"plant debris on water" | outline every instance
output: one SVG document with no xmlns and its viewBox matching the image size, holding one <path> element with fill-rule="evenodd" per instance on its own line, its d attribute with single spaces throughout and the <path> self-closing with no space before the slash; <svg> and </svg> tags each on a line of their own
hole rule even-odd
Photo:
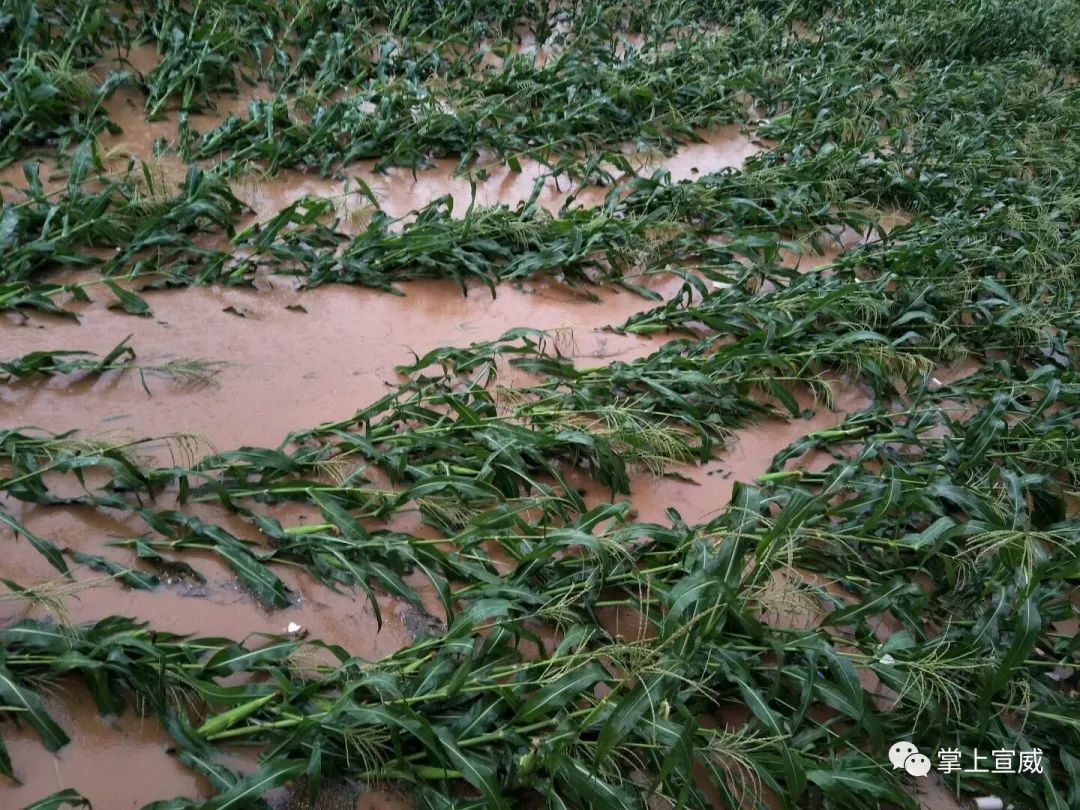
<svg viewBox="0 0 1080 810">
<path fill-rule="evenodd" d="M 946 804 L 994 795 L 1006 806 L 1062 810 L 1080 805 L 1080 516 L 1080 140 L 1080 15 L 1069 0 L 837 0 L 658 0 L 648 3 L 521 0 L 90 2 L 7 0 L 0 12 L 0 308 L 13 331 L 45 325 L 35 351 L 0 351 L 0 388 L 69 388 L 81 400 L 135 372 L 152 400 L 226 380 L 238 358 L 224 340 L 212 359 L 143 354 L 133 325 L 153 322 L 155 303 L 194 287 L 300 290 L 293 312 L 319 287 L 350 284 L 413 297 L 416 279 L 450 280 L 467 296 L 564 284 L 601 303 L 613 287 L 642 301 L 636 313 L 609 319 L 611 336 L 665 338 L 622 360 L 579 357 L 568 334 L 521 323 L 496 339 L 462 340 L 454 332 L 402 362 L 384 395 L 259 446 L 215 447 L 180 424 L 167 436 L 89 435 L 85 423 L 43 424 L 34 406 L 0 412 L 0 534 L 5 540 L 0 638 L 0 777 L 27 808 L 110 807 L 111 787 L 27 778 L 26 738 L 52 754 L 83 744 L 65 707 L 78 687 L 104 719 L 138 715 L 168 736 L 168 755 L 200 780 L 187 795 L 140 796 L 143 810 L 361 806 L 381 788 L 420 808 L 918 808 L 931 784 Z M 669 507 L 663 520 L 642 520 L 634 502 L 642 487 L 694 486 L 690 471 L 726 457 L 748 426 L 781 420 L 806 428 L 718 503 L 700 486 L 701 521 Z M 477 188 L 494 159 L 515 175 L 540 165 L 532 198 L 513 205 L 458 204 L 450 192 L 393 215 L 375 191 L 377 174 L 400 166 L 416 174 L 449 157 Z M 190 602 L 217 585 L 224 569 L 239 599 L 271 614 L 276 633 L 173 632 L 123 601 L 181 586 Z M 635 171 L 634 154 L 671 153 L 721 125 L 738 125 L 760 149 L 743 164 L 677 181 L 665 169 Z M 295 611 L 319 597 L 354 596 L 379 629 L 397 623 L 406 630 L 395 652 L 368 657 Z M 1040 751 L 1039 770 L 908 774 L 888 761 L 897 740 L 979 764 L 993 751 Z M 298 170 L 345 182 L 362 209 L 310 192 L 256 211 L 242 189 Z M 79 319 L 97 305 L 115 310 L 111 351 L 77 345 Z M 822 428 L 810 418 L 834 406 L 838 387 L 858 387 L 866 403 Z M 124 126 L 164 133 L 145 154 L 113 149 Z M 71 612 L 93 589 L 122 595 L 86 622 Z M 575 190 L 557 212 L 538 204 L 547 183 Z M 89 529 L 55 534 L 44 516 L 77 515 Z M 590 185 L 604 189 L 603 203 L 583 205 L 575 194 Z M 318 316 L 281 313 L 283 333 Z M 341 356 L 382 352 L 340 343 Z M 232 302 L 216 310 L 258 319 Z"/>
</svg>

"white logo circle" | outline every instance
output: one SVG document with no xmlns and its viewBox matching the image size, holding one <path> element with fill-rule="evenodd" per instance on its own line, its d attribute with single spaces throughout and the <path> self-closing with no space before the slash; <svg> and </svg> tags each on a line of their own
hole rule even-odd
<svg viewBox="0 0 1080 810">
<path fill-rule="evenodd" d="M 894 769 L 903 769 L 907 758 L 913 754 L 918 753 L 918 748 L 908 741 L 898 741 L 892 745 L 889 751 L 889 759 Z"/>
<path fill-rule="evenodd" d="M 915 745 L 907 741 L 898 741 L 892 745 L 889 751 L 889 759 L 895 769 L 903 769 L 911 776 L 924 777 L 931 771 L 931 763 L 928 757 L 920 753 Z"/>
<path fill-rule="evenodd" d="M 907 773 L 913 776 L 920 777 L 925 777 L 931 771 L 931 763 L 928 757 L 920 753 L 914 753 L 907 757 L 904 763 L 904 767 Z"/>
</svg>

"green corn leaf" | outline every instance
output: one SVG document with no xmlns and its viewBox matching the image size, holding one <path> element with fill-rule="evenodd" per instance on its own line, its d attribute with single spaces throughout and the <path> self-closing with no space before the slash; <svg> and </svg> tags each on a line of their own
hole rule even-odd
<svg viewBox="0 0 1080 810">
<path fill-rule="evenodd" d="M 551 765 L 559 782 L 563 783 L 572 795 L 577 797 L 579 805 L 602 810 L 623 810 L 630 807 L 639 807 L 640 803 L 630 791 L 620 786 L 613 785 L 601 778 L 594 769 L 577 760 L 568 758 L 560 754 L 553 757 Z"/>
<path fill-rule="evenodd" d="M 306 763 L 282 761 L 276 762 L 271 761 L 262 764 L 255 773 L 241 780 L 229 789 L 223 791 L 202 805 L 202 810 L 238 810 L 252 806 L 252 803 L 263 797 L 268 791 L 296 778 L 306 771 Z"/>
<path fill-rule="evenodd" d="M 989 712 L 991 699 L 1002 690 L 1009 681 L 1013 673 L 1030 654 L 1038 642 L 1042 626 L 1042 619 L 1040 614 L 1038 597 L 1031 595 L 1019 605 L 1012 642 L 995 671 L 990 678 L 983 692 L 982 701 L 983 717 Z"/>
<path fill-rule="evenodd" d="M 886 800 L 909 810 L 913 810 L 916 806 L 915 800 L 891 783 L 882 778 L 882 774 L 867 770 L 838 769 L 829 771 L 825 770 L 813 770 L 806 772 L 807 779 L 816 786 L 827 796 L 837 801 L 851 803 L 852 807 L 859 803 L 865 803 L 867 798 Z"/>
<path fill-rule="evenodd" d="M 25 807 L 24 810 L 57 810 L 63 807 L 86 808 L 92 808 L 91 802 L 83 797 L 76 791 L 72 789 L 65 789 L 52 794 Z"/>
<path fill-rule="evenodd" d="M 647 712 L 656 710 L 664 698 L 670 679 L 663 675 L 649 675 L 641 680 L 632 690 L 616 703 L 599 735 L 595 751 L 595 761 L 602 762 L 618 744 L 637 727 Z"/>
<path fill-rule="evenodd" d="M 522 705 L 517 714 L 517 719 L 526 723 L 532 722 L 545 715 L 563 708 L 597 683 L 608 679 L 607 673 L 598 664 L 591 664 L 575 672 L 570 673 L 544 686 L 535 693 Z"/>
<path fill-rule="evenodd" d="M 0 774 L 12 780 L 15 780 L 15 775 L 13 770 L 9 752 L 2 738 L 0 738 Z"/>
<path fill-rule="evenodd" d="M 108 280 L 104 280 L 104 284 L 118 299 L 120 308 L 126 313 L 145 317 L 152 317 L 153 313 L 145 300 L 139 296 L 131 292 L 124 289 L 114 282 Z"/>
<path fill-rule="evenodd" d="M 509 810 L 510 805 L 503 793 L 493 766 L 484 758 L 472 753 L 465 753 L 458 746 L 450 732 L 444 728 L 438 728 L 436 733 L 445 750 L 449 762 L 462 773 L 465 779 L 483 795 L 486 806 L 500 810 Z"/>
<path fill-rule="evenodd" d="M 54 752 L 65 746 L 71 740 L 47 712 L 41 699 L 38 694 L 18 684 L 10 670 L 4 665 L 2 656 L 0 656 L 0 698 L 10 706 L 20 709 L 20 717 L 34 729 L 47 749 Z"/>
<path fill-rule="evenodd" d="M 5 510 L 0 509 L 0 523 L 4 523 L 13 529 L 17 536 L 21 535 L 25 537 L 35 550 L 45 558 L 54 569 L 70 577 L 70 572 L 61 552 L 53 543 L 38 536 L 26 528 Z"/>
</svg>

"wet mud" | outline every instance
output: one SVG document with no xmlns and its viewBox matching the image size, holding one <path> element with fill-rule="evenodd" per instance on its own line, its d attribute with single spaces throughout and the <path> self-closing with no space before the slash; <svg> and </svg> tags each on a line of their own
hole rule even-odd
<svg viewBox="0 0 1080 810">
<path fill-rule="evenodd" d="M 465 296 L 452 281 L 403 283 L 404 297 L 356 287 L 336 286 L 301 292 L 286 289 L 248 290 L 197 288 L 146 294 L 155 317 L 140 318 L 114 313 L 102 303 L 83 310 L 80 323 L 32 315 L 27 319 L 0 318 L 0 343 L 8 356 L 65 348 L 87 350 L 103 355 L 129 335 L 139 364 L 163 364 L 172 360 L 189 359 L 224 363 L 209 383 L 185 383 L 157 373 L 117 370 L 89 380 L 67 376 L 46 381 L 30 380 L 0 387 L 0 412 L 5 423 L 30 424 L 55 432 L 77 429 L 88 435 L 138 438 L 178 432 L 194 433 L 221 450 L 247 445 L 277 446 L 288 432 L 347 417 L 385 393 L 397 367 L 436 347 L 491 340 L 516 327 L 573 330 L 574 356 L 596 362 L 626 359 L 655 350 L 664 338 L 635 338 L 602 330 L 653 304 L 626 291 L 605 290 L 599 303 L 551 282 L 519 288 L 501 284 L 496 299 L 484 288 Z"/>
<path fill-rule="evenodd" d="M 386 393 L 398 366 L 433 348 L 495 339 L 514 327 L 561 330 L 567 355 L 590 365 L 632 359 L 655 351 L 669 337 L 622 335 L 604 329 L 656 304 L 615 287 L 585 293 L 548 280 L 498 287 L 497 298 L 478 288 L 465 297 L 454 282 L 411 282 L 401 285 L 404 297 L 344 285 L 299 292 L 283 279 L 266 281 L 256 290 L 201 288 L 145 293 L 154 317 L 141 319 L 110 310 L 104 302 L 76 306 L 79 323 L 36 314 L 0 317 L 0 345 L 5 359 L 32 352 L 67 348 L 104 354 L 128 336 L 141 366 L 188 359 L 220 364 L 202 379 L 181 379 L 156 372 L 122 368 L 93 378 L 76 375 L 0 385 L 0 423 L 123 441 L 179 433 L 193 435 L 200 454 L 246 446 L 278 447 L 289 432 L 344 418 Z M 169 577 L 153 592 L 125 589 L 104 575 L 77 565 L 75 581 L 59 588 L 55 602 L 29 604 L 17 598 L 0 598 L 0 624 L 49 615 L 79 625 L 113 615 L 131 616 L 165 632 L 238 638 L 296 630 L 370 660 L 383 657 L 421 637 L 445 632 L 435 597 L 414 577 L 408 583 L 422 592 L 426 612 L 381 596 L 382 629 L 364 595 L 336 594 L 299 570 L 274 570 L 295 594 L 294 606 L 271 612 L 259 607 L 221 562 L 209 554 L 184 554 L 200 577 Z M 98 718 L 92 703 L 74 687 L 51 695 L 48 706 L 73 741 L 55 756 L 44 752 L 37 737 L 25 730 L 4 733 L 21 785 L 4 787 L 4 806 L 21 806 L 62 788 L 75 788 L 99 807 L 134 810 L 153 800 L 210 795 L 209 785 L 168 753 L 169 738 L 152 718 Z M 368 203 L 343 178 L 362 177 L 388 214 L 400 218 L 443 195 L 451 195 L 456 216 L 472 205 L 518 205 L 531 199 L 554 213 L 565 205 L 600 206 L 611 189 L 548 176 L 543 165 L 522 161 L 521 172 L 494 160 L 474 166 L 475 194 L 468 176 L 455 174 L 457 161 L 437 161 L 427 170 L 374 173 L 372 163 L 346 167 L 335 180 L 292 170 L 268 178 L 256 173 L 234 179 L 235 191 L 261 220 L 305 195 L 335 198 L 345 230 L 361 221 Z M 630 500 L 637 520 L 668 524 L 673 509 L 687 524 L 705 523 L 726 507 L 736 481 L 752 482 L 767 470 L 774 455 L 803 433 L 836 425 L 868 401 L 862 392 L 836 380 L 836 409 L 831 411 L 799 393 L 809 419 L 771 419 L 737 432 L 716 459 L 659 478 L 640 470 L 633 475 Z M 139 565 L 122 542 L 146 531 L 138 518 L 81 508 L 26 505 L 0 497 L 0 505 L 57 546 Z M 125 131 L 101 137 L 102 154 L 119 165 L 127 155 L 156 163 L 168 182 L 178 182 L 175 165 L 153 157 L 156 144 L 175 147 L 175 116 L 147 123 L 140 93 L 126 87 L 109 100 L 108 113 Z M 677 181 L 740 165 L 762 147 L 733 126 L 707 132 L 672 156 L 627 153 L 639 175 L 665 169 Z M 14 541 L 6 530 L 3 575 L 25 586 L 56 586 L 55 571 L 24 541 Z M 413 805 L 393 788 L 340 794 L 329 807 L 395 810 Z M 640 617 L 605 608 L 604 625 L 624 638 L 640 638 L 650 630 Z M 205 131 L 246 106 L 249 99 L 224 98 L 215 111 L 190 119 L 195 130 Z M 800 606 L 763 599 L 765 616 L 794 627 L 807 619 Z M 211 506 L 195 508 L 241 538 L 257 540 L 248 524 Z M 168 464 L 175 447 L 162 443 L 139 448 L 151 463 Z M 827 262 L 837 253 L 808 253 L 784 259 L 803 268 Z M 290 810 L 306 807 L 298 790 L 275 805 Z M 6 168 L 0 179 L 20 183 L 21 166 Z M 610 497 L 581 479 L 590 501 Z M 679 280 L 648 280 L 664 293 Z M 125 773 L 125 779 L 101 780 L 102 773 Z M 252 755 L 235 768 L 254 767 Z"/>
<path fill-rule="evenodd" d="M 137 810 L 153 799 L 179 798 L 200 799 L 215 794 L 204 780 L 168 753 L 172 740 L 160 727 L 156 719 L 142 717 L 130 707 L 121 717 L 101 718 L 88 692 L 75 682 L 53 683 L 52 692 L 45 700 L 46 708 L 72 741 L 55 754 L 48 752 L 34 732 L 27 727 L 16 730 L 5 724 L 3 733 L 14 771 L 21 784 L 6 783 L 0 786 L 3 807 L 15 810 L 63 789 L 74 788 L 97 807 L 113 810 Z"/>
</svg>

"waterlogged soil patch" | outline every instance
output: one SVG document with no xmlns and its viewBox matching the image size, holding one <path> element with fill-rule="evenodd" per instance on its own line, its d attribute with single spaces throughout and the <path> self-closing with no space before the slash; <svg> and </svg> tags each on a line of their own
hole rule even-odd
<svg viewBox="0 0 1080 810">
<path fill-rule="evenodd" d="M 589 208 L 602 205 L 615 184 L 641 173 L 668 172 L 674 181 L 686 180 L 730 168 L 741 168 L 745 159 L 762 149 L 734 126 L 707 131 L 672 155 L 637 153 L 627 147 L 624 157 L 634 171 L 629 174 L 610 164 L 604 167 L 613 177 L 604 184 L 556 172 L 533 159 L 515 159 L 510 162 L 489 156 L 462 171 L 458 160 L 442 159 L 416 170 L 396 166 L 377 173 L 373 162 L 349 165 L 338 172 L 347 178 L 359 178 L 375 193 L 380 207 L 389 215 L 400 219 L 445 195 L 452 197 L 454 214 L 462 218 L 471 207 L 507 206 L 512 209 L 530 201 L 554 214 L 567 205 Z M 347 227 L 366 222 L 374 210 L 354 180 L 330 180 L 294 170 L 284 170 L 268 176 L 255 170 L 233 182 L 239 196 L 263 219 L 305 196 L 333 198 Z"/>
<path fill-rule="evenodd" d="M 467 298 L 452 283 L 418 282 L 405 285 L 403 297 L 352 288 L 330 287 L 297 293 L 287 287 L 256 292 L 204 289 L 146 295 L 154 311 L 154 318 L 123 318 L 99 305 L 83 309 L 78 324 L 36 316 L 21 325 L 0 322 L 5 349 L 12 357 L 74 345 L 103 356 L 128 335 L 138 363 L 165 364 L 183 359 L 222 363 L 208 384 L 193 385 L 151 373 L 146 380 L 135 371 L 121 368 L 96 376 L 62 375 L 0 387 L 0 409 L 9 414 L 33 412 L 37 426 L 56 431 L 76 429 L 89 436 L 104 433 L 138 438 L 184 431 L 205 438 L 213 447 L 272 446 L 290 431 L 346 417 L 383 394 L 395 377 L 395 367 L 452 339 L 464 343 L 493 339 L 518 326 L 564 331 L 570 354 L 597 362 L 647 353 L 663 342 L 662 337 L 636 338 L 602 332 L 603 328 L 649 305 L 647 300 L 627 292 L 606 291 L 596 303 L 554 284 L 517 289 L 504 284 L 494 299 L 486 289 L 476 289 Z M 240 318 L 225 309 L 248 313 Z"/>
<path fill-rule="evenodd" d="M 45 705 L 73 739 L 57 756 L 43 750 L 39 739 L 26 727 L 17 731 L 5 724 L 4 735 L 14 771 L 21 783 L 4 785 L 5 800 L 12 807 L 26 806 L 47 795 L 66 789 L 74 789 L 96 804 L 126 810 L 138 810 L 152 797 L 166 795 L 199 799 L 213 795 L 210 786 L 168 752 L 172 742 L 154 717 L 141 717 L 130 709 L 119 717 L 105 718 L 99 716 L 87 691 L 78 683 L 59 683 Z M 103 779 L 103 774 L 123 775 L 122 779 Z"/>
<path fill-rule="evenodd" d="M 307 197 L 331 199 L 347 230 L 364 224 L 375 212 L 364 186 L 376 195 L 379 207 L 390 216 L 401 219 L 448 194 L 452 199 L 455 215 L 462 218 L 471 207 L 506 206 L 513 209 L 531 201 L 553 214 L 568 205 L 587 208 L 600 206 L 619 181 L 666 171 L 673 181 L 689 180 L 726 169 L 740 169 L 746 158 L 762 151 L 737 125 L 705 131 L 671 155 L 635 151 L 625 146 L 622 157 L 633 171 L 625 171 L 609 162 L 601 166 L 611 179 L 583 178 L 561 173 L 537 161 L 524 158 L 507 161 L 491 155 L 462 170 L 458 160 L 440 159 L 416 169 L 393 167 L 377 171 L 374 162 L 353 163 L 335 173 L 344 179 L 322 178 L 315 173 L 286 168 L 270 173 L 255 166 L 236 174 L 230 182 L 237 196 L 254 211 L 256 221 L 264 221 L 285 207 Z M 172 171 L 164 178 L 173 187 L 183 179 L 183 161 L 156 158 L 153 145 L 171 125 L 165 122 L 149 133 L 138 130 L 141 140 L 102 141 L 102 151 L 114 163 L 129 156 L 153 166 L 165 166 Z M 0 177 L 17 187 L 22 184 L 22 172 L 8 167 Z"/>
</svg>

